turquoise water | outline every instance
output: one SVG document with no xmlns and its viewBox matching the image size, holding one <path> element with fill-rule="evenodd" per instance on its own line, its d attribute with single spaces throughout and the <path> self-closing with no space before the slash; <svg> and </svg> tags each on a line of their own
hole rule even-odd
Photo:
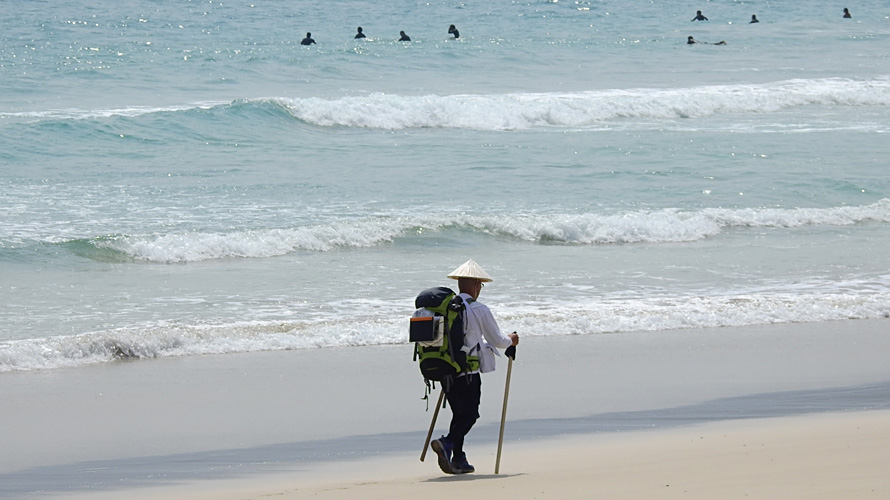
<svg viewBox="0 0 890 500">
<path fill-rule="evenodd" d="M 444 274 L 472 256 L 496 278 L 483 297 L 506 328 L 527 335 L 581 334 L 882 317 L 890 316 L 890 182 L 887 177 L 890 122 L 890 8 L 880 2 L 861 2 L 847 21 L 832 3 L 737 2 L 708 6 L 614 2 L 355 2 L 99 2 L 90 6 L 2 1 L 0 67 L 0 371 L 43 369 L 145 357 L 404 342 L 415 293 L 445 283 Z M 726 46 L 685 44 L 687 35 Z M 457 24 L 462 38 L 450 40 L 447 25 Z M 699 8 L 711 21 L 689 22 Z M 395 42 L 401 29 L 412 37 L 411 43 Z M 318 44 L 299 46 L 308 30 Z M 359 24 L 370 38 L 352 40 Z"/>
</svg>

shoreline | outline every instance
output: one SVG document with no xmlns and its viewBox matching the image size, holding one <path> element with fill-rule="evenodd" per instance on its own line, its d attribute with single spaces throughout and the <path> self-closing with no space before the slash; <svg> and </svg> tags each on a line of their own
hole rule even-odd
<svg viewBox="0 0 890 500">
<path fill-rule="evenodd" d="M 91 493 L 141 493 L 192 484 L 204 488 L 243 483 L 250 491 L 272 472 L 291 484 L 315 479 L 321 470 L 353 471 L 358 478 L 378 463 L 390 466 L 378 472 L 383 478 L 403 469 L 432 482 L 445 481 L 434 463 L 419 464 L 418 456 L 431 416 L 421 399 L 423 387 L 408 345 L 275 352 L 135 361 L 84 368 L 0 375 L 0 428 L 5 429 L 5 452 L 0 458 L 0 498 L 56 498 Z M 885 415 L 890 408 L 890 370 L 884 356 L 890 349 L 886 320 L 854 321 L 571 337 L 526 337 L 514 365 L 502 472 L 511 471 L 511 450 L 529 446 L 530 464 L 557 440 L 620 441 L 651 432 L 666 434 L 732 422 L 839 417 L 847 412 Z M 468 455 L 480 471 L 472 477 L 487 478 L 485 461 L 494 461 L 506 367 L 502 358 L 498 371 L 483 377 L 482 417 L 468 437 Z M 450 412 L 440 413 L 437 433 L 445 429 Z"/>
</svg>

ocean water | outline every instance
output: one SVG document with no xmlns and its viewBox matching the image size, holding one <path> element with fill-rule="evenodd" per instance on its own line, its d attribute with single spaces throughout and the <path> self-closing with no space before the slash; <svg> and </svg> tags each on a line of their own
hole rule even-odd
<svg viewBox="0 0 890 500">
<path fill-rule="evenodd" d="M 496 279 L 482 293 L 504 328 L 524 336 L 585 335 L 707 327 L 889 317 L 890 308 L 890 5 L 876 0 L 849 5 L 854 19 L 841 19 L 842 5 L 830 2 L 733 1 L 729 2 L 509 1 L 141 1 L 57 2 L 0 0 L 0 372 L 70 367 L 128 359 L 406 342 L 414 295 L 424 288 L 449 284 L 446 273 L 473 257 Z M 727 45 L 685 44 L 687 36 Z M 457 41 L 446 34 L 449 23 L 461 29 Z M 362 26 L 368 39 L 354 41 L 355 27 Z M 411 43 L 396 42 L 400 29 L 411 35 Z M 299 45 L 308 30 L 318 44 Z M 697 9 L 711 20 L 690 22 Z"/>
</svg>

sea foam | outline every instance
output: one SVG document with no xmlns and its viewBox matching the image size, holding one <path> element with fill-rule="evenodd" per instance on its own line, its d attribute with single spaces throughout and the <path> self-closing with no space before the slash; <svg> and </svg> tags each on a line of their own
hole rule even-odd
<svg viewBox="0 0 890 500">
<path fill-rule="evenodd" d="M 269 321 L 189 324 L 170 322 L 58 337 L 0 342 L 0 372 L 52 369 L 127 360 L 213 354 L 376 345 L 404 344 L 406 360 L 412 355 L 407 340 L 407 321 L 411 313 L 410 304 L 390 304 L 390 310 L 370 317 L 357 310 L 355 316 L 323 321 Z M 885 284 L 870 288 L 867 283 L 846 283 L 852 288 L 866 291 L 860 293 L 820 290 L 801 291 L 765 290 L 725 295 L 649 296 L 645 298 L 615 298 L 592 296 L 571 302 L 491 304 L 502 326 L 529 336 L 579 335 L 737 326 L 780 323 L 885 318 L 890 317 L 890 294 L 885 286 L 890 276 L 878 277 Z"/>
</svg>

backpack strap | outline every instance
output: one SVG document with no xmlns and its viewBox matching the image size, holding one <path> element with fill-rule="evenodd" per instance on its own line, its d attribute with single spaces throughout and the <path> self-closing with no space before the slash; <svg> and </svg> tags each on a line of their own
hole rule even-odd
<svg viewBox="0 0 890 500">
<path fill-rule="evenodd" d="M 477 341 L 475 346 L 469 348 L 467 354 L 471 356 L 474 352 L 481 353 L 482 344 L 481 339 L 477 338 Z M 471 297 L 469 298 L 464 298 L 465 310 L 466 318 L 469 318 L 470 312 L 469 314 L 470 304 L 477 301 Z M 467 329 L 465 327 L 465 338 Z"/>
</svg>

